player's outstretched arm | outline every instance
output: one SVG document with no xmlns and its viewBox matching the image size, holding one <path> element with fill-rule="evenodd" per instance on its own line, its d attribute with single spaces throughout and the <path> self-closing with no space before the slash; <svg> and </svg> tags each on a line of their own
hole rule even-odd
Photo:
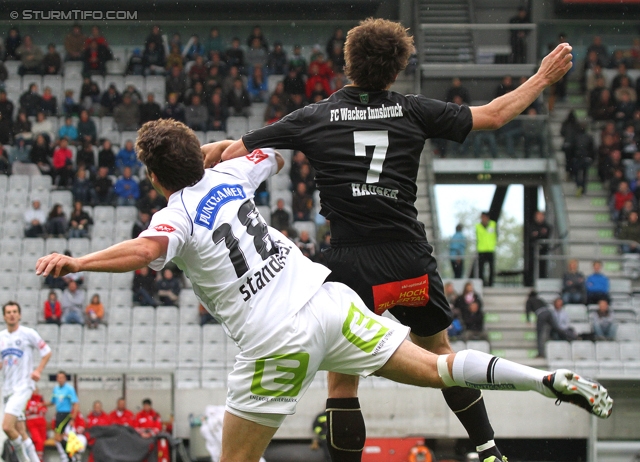
<svg viewBox="0 0 640 462">
<path fill-rule="evenodd" d="M 52 354 L 51 350 L 50 352 L 43 356 L 41 359 L 39 364 L 33 372 L 32 371 L 31 378 L 36 382 L 40 380 L 42 372 L 43 372 L 46 366 L 52 355 Z"/>
<path fill-rule="evenodd" d="M 168 237 L 158 237 L 141 237 L 120 243 L 101 251 L 95 252 L 79 258 L 74 258 L 59 254 L 51 254 L 40 258 L 36 264 L 36 274 L 44 276 L 51 274 L 56 278 L 71 273 L 82 271 L 107 272 L 128 272 L 147 266 L 153 261 L 166 253 L 168 245 Z"/>
<path fill-rule="evenodd" d="M 543 59 L 539 69 L 535 74 L 515 90 L 495 99 L 486 105 L 471 107 L 473 122 L 473 130 L 491 130 L 500 128 L 520 114 L 537 99 L 544 89 L 560 80 L 569 70 L 572 66 L 572 47 L 566 43 L 561 43 Z"/>
<path fill-rule="evenodd" d="M 201 146 L 202 154 L 203 152 L 204 167 L 207 168 L 213 167 L 216 164 L 221 161 L 222 154 L 235 140 L 224 140 L 219 142 L 209 143 Z"/>
</svg>

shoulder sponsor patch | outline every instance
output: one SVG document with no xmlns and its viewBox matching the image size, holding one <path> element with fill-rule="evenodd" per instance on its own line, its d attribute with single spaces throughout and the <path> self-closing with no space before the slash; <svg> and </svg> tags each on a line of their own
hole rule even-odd
<svg viewBox="0 0 640 462">
<path fill-rule="evenodd" d="M 231 201 L 246 199 L 246 194 L 242 186 L 238 185 L 222 184 L 213 188 L 203 197 L 198 206 L 194 223 L 207 228 L 210 230 L 212 229 L 218 212 L 221 206 Z"/>
<path fill-rule="evenodd" d="M 264 160 L 268 158 L 268 155 L 263 152 L 262 150 L 258 149 L 256 149 L 251 153 L 246 156 L 247 159 L 251 161 L 255 164 L 257 164 Z"/>
<path fill-rule="evenodd" d="M 169 225 L 165 224 L 162 224 L 155 226 L 154 229 L 159 232 L 161 232 L 170 233 L 175 231 L 175 228 Z"/>
</svg>

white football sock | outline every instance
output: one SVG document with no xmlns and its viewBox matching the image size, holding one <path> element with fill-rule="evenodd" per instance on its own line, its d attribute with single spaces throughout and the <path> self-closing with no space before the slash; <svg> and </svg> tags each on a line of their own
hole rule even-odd
<svg viewBox="0 0 640 462">
<path fill-rule="evenodd" d="M 24 443 L 22 438 L 20 435 L 15 439 L 10 441 L 13 448 L 16 456 L 20 462 L 31 462 L 25 450 Z"/>
<path fill-rule="evenodd" d="M 464 350 L 455 354 L 451 375 L 445 362 L 448 355 L 441 355 L 438 359 L 438 371 L 445 385 L 492 390 L 505 390 L 536 391 L 548 397 L 555 397 L 552 391 L 543 384 L 542 380 L 549 372 L 536 369 L 474 350 Z"/>
<path fill-rule="evenodd" d="M 29 439 L 24 440 L 23 445 L 28 456 L 30 461 L 33 462 L 40 462 L 40 460 L 33 442 L 30 437 Z"/>
</svg>

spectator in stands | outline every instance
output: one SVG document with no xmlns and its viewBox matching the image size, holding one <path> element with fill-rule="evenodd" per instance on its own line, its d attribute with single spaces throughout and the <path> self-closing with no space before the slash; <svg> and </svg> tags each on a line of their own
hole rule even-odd
<svg viewBox="0 0 640 462">
<path fill-rule="evenodd" d="M 208 127 L 208 108 L 201 104 L 201 99 L 199 95 L 193 95 L 192 100 L 190 105 L 186 106 L 185 111 L 185 124 L 194 131 L 206 131 Z"/>
<path fill-rule="evenodd" d="M 45 211 L 41 209 L 41 204 L 40 199 L 34 198 L 31 203 L 31 208 L 25 211 L 24 215 L 25 229 L 25 237 L 29 238 L 42 237 L 46 235 L 46 226 L 45 228 L 47 217 Z"/>
<path fill-rule="evenodd" d="M 64 45 L 66 53 L 65 60 L 68 61 L 82 61 L 83 59 L 84 45 L 87 38 L 83 33 L 80 25 L 74 25 L 70 33 L 66 35 Z"/>
<path fill-rule="evenodd" d="M 291 217 L 289 213 L 285 208 L 285 203 L 283 199 L 278 199 L 276 204 L 276 208 L 272 211 L 271 218 L 271 226 L 279 231 L 284 229 L 289 230 L 291 223 Z"/>
<path fill-rule="evenodd" d="M 495 262 L 495 251 L 497 243 L 498 233 L 496 222 L 490 218 L 489 212 L 481 212 L 481 222 L 475 225 L 478 259 L 478 269 L 480 277 L 484 280 L 484 285 L 489 287 L 493 286 Z M 489 266 L 489 274 L 485 279 L 485 266 Z"/>
<path fill-rule="evenodd" d="M 287 75 L 283 80 L 284 88 L 284 92 L 290 95 L 305 95 L 306 86 L 302 74 L 297 73 L 295 68 L 291 67 Z"/>
<path fill-rule="evenodd" d="M 510 63 L 521 64 L 526 63 L 527 47 L 526 39 L 528 33 L 528 29 L 512 29 L 510 32 L 510 42 L 511 48 Z M 514 24 L 526 24 L 531 22 L 526 6 L 520 6 L 516 15 L 509 19 L 509 23 Z"/>
<path fill-rule="evenodd" d="M 321 69 L 317 62 L 312 62 L 309 67 L 309 75 L 306 83 L 305 90 L 305 94 L 308 99 L 311 100 L 311 95 L 316 89 L 316 83 L 319 83 L 327 96 L 332 93 L 328 77 L 321 74 Z"/>
<path fill-rule="evenodd" d="M 616 339 L 617 325 L 612 311 L 607 300 L 602 299 L 598 303 L 598 310 L 591 314 L 591 322 L 592 330 L 595 336 L 596 341 L 603 341 L 601 340 L 613 341 Z"/>
<path fill-rule="evenodd" d="M 203 99 L 207 97 L 206 96 L 203 83 L 197 80 L 193 82 L 193 87 L 189 88 L 185 93 L 183 102 L 186 106 L 192 104 L 192 100 L 193 96 L 199 96 L 202 103 Z"/>
<path fill-rule="evenodd" d="M 58 133 L 58 138 L 66 138 L 70 144 L 77 144 L 78 134 L 77 128 L 73 123 L 73 119 L 69 114 L 65 119 L 65 123 L 59 128 Z"/>
<path fill-rule="evenodd" d="M 534 218 L 531 228 L 529 238 L 532 251 L 535 250 L 535 243 L 540 240 L 550 239 L 553 228 L 546 220 L 545 213 L 541 211 L 535 211 Z M 547 278 L 547 260 L 542 257 L 539 261 L 539 278 Z M 548 255 L 549 249 L 549 244 L 542 244 L 538 246 L 538 255 L 541 257 Z M 531 274 L 533 271 L 533 265 L 530 268 Z M 533 257 L 529 260 L 533 263 Z M 533 256 L 533 251 L 531 255 Z"/>
<path fill-rule="evenodd" d="M 309 234 L 308 230 L 302 230 L 298 238 L 294 241 L 297 247 L 301 250 L 302 254 L 314 262 L 317 252 L 317 245 L 315 241 Z"/>
<path fill-rule="evenodd" d="M 162 430 L 162 423 L 160 415 L 152 407 L 152 403 L 150 399 L 147 398 L 142 401 L 143 406 L 141 411 L 136 414 L 135 419 L 135 427 L 137 432 L 144 438 L 149 438 L 153 437 Z"/>
<path fill-rule="evenodd" d="M 116 165 L 116 157 L 114 153 L 112 148 L 112 144 L 110 140 L 105 138 L 102 142 L 102 148 L 98 154 L 98 168 L 105 167 L 108 169 L 108 174 L 114 174 Z"/>
<path fill-rule="evenodd" d="M 115 200 L 112 180 L 108 177 L 109 171 L 106 166 L 98 167 L 98 172 L 94 181 L 95 201 L 95 205 L 114 205 Z"/>
<path fill-rule="evenodd" d="M 166 63 L 164 49 L 162 45 L 158 46 L 157 43 L 152 41 L 153 42 L 149 42 L 142 56 L 142 61 L 143 73 L 145 76 L 154 75 L 165 75 L 165 69 Z"/>
<path fill-rule="evenodd" d="M 79 114 L 83 108 L 91 112 L 89 113 L 99 115 L 102 113 L 101 98 L 102 96 L 96 82 L 90 82 L 89 87 L 85 90 L 84 85 L 81 91 L 79 104 L 77 104 L 73 98 L 73 90 L 65 90 L 65 110 L 68 114 L 70 111 L 72 115 L 77 112 Z"/>
<path fill-rule="evenodd" d="M 140 125 L 152 120 L 156 120 L 160 118 L 162 111 L 159 104 L 155 100 L 154 94 L 151 91 L 147 96 L 147 101 L 140 105 Z"/>
<path fill-rule="evenodd" d="M 186 76 L 178 66 L 171 67 L 171 73 L 167 76 L 166 81 L 165 89 L 167 94 L 176 93 L 178 97 L 178 101 L 182 102 L 185 93 L 187 88 Z"/>
<path fill-rule="evenodd" d="M 613 120 L 616 114 L 616 105 L 613 99 L 609 90 L 605 88 L 601 91 L 598 99 L 590 109 L 590 113 L 589 114 L 593 120 L 599 121 L 603 120 L 605 121 L 609 120 Z"/>
<path fill-rule="evenodd" d="M 210 56 L 211 52 L 217 52 L 222 53 L 224 50 L 224 44 L 217 27 L 211 27 L 209 35 L 204 43 L 206 56 Z"/>
<path fill-rule="evenodd" d="M 133 131 L 138 130 L 140 118 L 140 109 L 137 103 L 132 102 L 131 96 L 125 93 L 120 104 L 115 107 L 113 113 L 114 120 L 119 131 Z"/>
<path fill-rule="evenodd" d="M 313 208 L 313 198 L 307 190 L 306 182 L 300 182 L 296 185 L 292 200 L 293 220 L 296 221 L 309 221 L 312 208 Z"/>
<path fill-rule="evenodd" d="M 472 282 L 468 281 L 464 286 L 462 294 L 455 300 L 454 305 L 460 312 L 465 329 L 463 335 L 466 340 L 488 340 L 487 334 L 484 330 L 484 314 L 482 310 L 482 301 L 480 297 L 475 291 Z"/>
<path fill-rule="evenodd" d="M 2 117 L 0 113 L 0 174 L 6 175 L 10 175 L 10 169 L 11 165 L 9 159 L 9 155 L 5 148 L 3 144 L 2 133 Z"/>
<path fill-rule="evenodd" d="M 31 147 L 22 136 L 16 137 L 15 143 L 11 150 L 9 157 L 9 161 L 12 167 L 12 170 L 15 171 L 19 167 L 24 164 L 31 164 L 30 153 Z"/>
<path fill-rule="evenodd" d="M 496 97 L 498 97 L 515 90 L 516 86 L 513 81 L 512 77 L 509 75 L 505 75 L 500 84 L 496 89 L 495 93 Z"/>
<path fill-rule="evenodd" d="M 544 122 L 537 117 L 538 113 L 534 106 L 527 109 L 525 120 L 521 121 L 522 132 L 524 139 L 524 152 L 525 158 L 529 158 L 533 147 L 537 147 L 542 158 L 545 154 L 544 146 L 545 142 L 544 133 Z"/>
<path fill-rule="evenodd" d="M 245 64 L 245 58 L 243 50 L 240 47 L 240 40 L 237 38 L 233 38 L 231 43 L 231 47 L 226 50 L 227 64 L 230 67 L 237 67 L 239 71 L 243 71 Z"/>
<path fill-rule="evenodd" d="M 22 41 L 19 31 L 16 27 L 11 27 L 5 40 L 5 53 L 6 51 L 5 60 L 19 60 L 19 55 L 16 50 L 21 45 Z"/>
<path fill-rule="evenodd" d="M 102 35 L 100 30 L 98 26 L 92 26 L 91 31 L 91 36 L 88 37 L 85 42 L 85 48 L 88 48 L 90 46 L 91 42 L 95 42 L 108 48 L 108 44 L 106 38 Z"/>
<path fill-rule="evenodd" d="M 223 81 L 223 77 L 220 71 L 220 66 L 211 65 L 208 70 L 208 73 L 206 77 L 204 88 L 205 93 L 209 96 L 215 92 L 221 89 Z"/>
<path fill-rule="evenodd" d="M 168 97 L 168 102 L 162 112 L 162 118 L 170 118 L 184 123 L 185 119 L 185 110 L 183 105 L 179 102 L 179 98 L 178 93 L 171 93 Z"/>
<path fill-rule="evenodd" d="M 181 71 L 182 71 L 184 65 L 183 58 L 182 54 L 178 45 L 171 45 L 170 52 L 166 59 L 165 69 L 169 71 L 176 67 Z"/>
<path fill-rule="evenodd" d="M 106 62 L 110 60 L 112 57 L 110 50 L 105 46 L 91 39 L 89 46 L 85 50 L 83 54 L 83 62 L 84 64 L 83 73 L 90 75 L 105 75 L 106 71 Z"/>
<path fill-rule="evenodd" d="M 588 178 L 588 171 L 595 156 L 595 152 L 593 139 L 591 135 L 587 133 L 584 125 L 580 124 L 575 138 L 573 151 L 574 153 L 574 164 L 573 171 L 575 175 L 576 187 L 577 185 L 576 195 L 579 196 L 586 193 Z"/>
<path fill-rule="evenodd" d="M 126 402 L 124 398 L 119 398 L 117 401 L 116 408 L 109 415 L 110 420 L 113 425 L 129 426 L 133 426 L 136 424 L 134 422 L 135 418 L 134 414 L 126 408 Z"/>
<path fill-rule="evenodd" d="M 61 300 L 62 314 L 62 324 L 84 324 L 84 316 L 85 292 L 83 289 L 79 289 L 75 281 L 71 280 L 68 284 L 68 286 L 63 292 Z"/>
<path fill-rule="evenodd" d="M 134 206 L 139 197 L 139 189 L 138 182 L 132 178 L 132 172 L 131 167 L 125 166 L 122 170 L 122 175 L 114 185 L 114 189 L 117 201 L 117 205 L 122 206 Z"/>
<path fill-rule="evenodd" d="M 621 137 L 621 143 L 622 147 L 621 152 L 624 162 L 632 158 L 633 154 L 637 151 L 638 147 L 636 136 L 635 126 L 630 124 L 625 127 Z M 635 116 L 635 111 L 634 112 L 634 118 Z M 628 179 L 632 179 L 632 177 Z"/>
<path fill-rule="evenodd" d="M 66 233 L 67 229 L 67 220 L 65 215 L 61 204 L 54 204 L 52 208 L 47 217 L 46 227 L 48 234 L 53 236 L 60 237 L 64 237 Z"/>
<path fill-rule="evenodd" d="M 283 49 L 281 42 L 275 42 L 273 50 L 268 54 L 267 63 L 267 69 L 269 74 L 276 75 L 282 75 L 286 74 L 287 66 L 287 57 L 286 53 Z"/>
<path fill-rule="evenodd" d="M 100 100 L 101 112 L 101 116 L 112 116 L 115 107 L 122 102 L 121 96 L 117 90 L 115 84 L 110 84 L 108 88 L 102 95 Z"/>
<path fill-rule="evenodd" d="M 262 66 L 254 65 L 252 74 L 250 76 L 248 81 L 247 90 L 251 97 L 252 102 L 265 102 L 268 94 L 268 90 L 267 79 L 263 72 Z"/>
<path fill-rule="evenodd" d="M 142 165 L 138 159 L 135 150 L 133 141 L 129 139 L 125 141 L 125 144 L 123 148 L 121 148 L 116 157 L 116 168 L 122 173 L 124 173 L 124 168 L 128 167 L 137 171 Z"/>
<path fill-rule="evenodd" d="M 13 126 L 13 137 L 16 142 L 20 139 L 24 141 L 29 141 L 33 138 L 32 127 L 32 123 L 28 120 L 26 111 L 20 110 L 17 118 Z"/>
<path fill-rule="evenodd" d="M 529 323 L 531 322 L 531 315 L 536 313 L 542 307 L 546 306 L 546 302 L 538 297 L 538 293 L 532 289 L 528 296 L 525 306 L 525 310 L 526 322 Z"/>
<path fill-rule="evenodd" d="M 158 303 L 154 297 L 156 293 L 156 284 L 154 275 L 151 272 L 148 267 L 144 267 L 135 272 L 132 285 L 133 297 L 133 301 L 142 305 L 157 307 Z"/>
<path fill-rule="evenodd" d="M 640 223 L 638 219 L 638 212 L 634 210 L 630 212 L 628 221 L 629 222 L 622 226 L 620 231 L 617 237 L 622 240 L 633 241 L 635 243 L 626 243 L 621 245 L 622 254 L 635 253 L 640 253 Z"/>
<path fill-rule="evenodd" d="M 481 158 L 483 154 L 483 147 L 486 145 L 491 158 L 497 158 L 497 145 L 496 136 L 493 131 L 477 131 L 472 135 L 474 151 L 474 158 Z M 454 101 L 457 105 L 462 101 L 457 101 L 460 97 L 454 97 Z M 519 129 L 518 139 L 522 132 Z M 513 150 L 508 152 L 512 154 Z"/>
<path fill-rule="evenodd" d="M 174 276 L 173 271 L 169 269 L 164 269 L 163 276 L 160 280 L 156 281 L 156 291 L 161 304 L 163 305 L 178 306 L 179 295 L 181 290 L 179 282 Z"/>
<path fill-rule="evenodd" d="M 252 32 L 249 36 L 246 43 L 250 48 L 256 39 L 259 41 L 261 47 L 267 52 L 269 48 L 268 43 L 264 35 L 260 26 L 256 25 L 252 28 Z"/>
<path fill-rule="evenodd" d="M 141 52 L 140 53 L 140 48 L 134 48 L 133 52 L 131 52 L 131 56 L 129 57 L 129 61 L 127 64 L 127 68 L 124 72 L 128 75 L 144 75 L 144 59 Z"/>
<path fill-rule="evenodd" d="M 85 319 L 86 327 L 90 329 L 95 329 L 101 324 L 104 317 L 104 307 L 100 300 L 99 294 L 94 294 L 91 299 L 90 303 L 86 306 L 85 311 Z"/>
<path fill-rule="evenodd" d="M 205 64 L 203 56 L 199 55 L 195 55 L 195 59 L 193 64 L 189 70 L 188 76 L 190 81 L 192 82 L 192 86 L 197 82 L 203 83 L 206 79 L 208 72 L 208 70 Z"/>
<path fill-rule="evenodd" d="M 47 118 L 44 112 L 41 110 L 37 112 L 36 121 L 32 125 L 32 131 L 35 137 L 36 135 L 43 134 L 49 143 L 51 141 L 56 137 L 53 129 L 53 125 L 50 119 Z"/>
<path fill-rule="evenodd" d="M 21 65 L 18 70 L 19 75 L 23 76 L 27 74 L 43 74 L 43 60 L 44 56 L 42 51 L 38 46 L 34 45 L 30 35 L 25 36 L 21 45 L 16 50 L 17 55 L 20 57 Z"/>
<path fill-rule="evenodd" d="M 142 212 L 147 213 L 151 216 L 159 210 L 163 208 L 167 205 L 167 201 L 163 196 L 159 195 L 157 191 L 152 188 L 139 200 L 137 204 L 137 208 Z"/>
<path fill-rule="evenodd" d="M 30 153 L 30 162 L 37 165 L 42 175 L 51 173 L 51 161 L 53 152 L 43 134 L 41 134 L 36 137 L 36 142 L 32 147 Z"/>
<path fill-rule="evenodd" d="M 253 70 L 255 67 L 259 67 L 262 69 L 266 66 L 268 57 L 267 52 L 268 50 L 262 47 L 260 39 L 256 37 L 252 40 L 248 50 L 245 55 L 245 65 L 249 70 Z"/>
<path fill-rule="evenodd" d="M 61 188 L 67 188 L 69 187 L 73 177 L 72 151 L 68 147 L 68 141 L 64 138 L 58 141 L 58 147 L 53 151 L 52 162 L 54 183 Z"/>
<path fill-rule="evenodd" d="M 187 61 L 195 61 L 196 56 L 204 56 L 205 52 L 204 46 L 200 43 L 198 35 L 193 34 L 190 38 L 183 51 L 183 55 L 184 55 Z"/>
<path fill-rule="evenodd" d="M 306 74 L 307 70 L 307 61 L 302 54 L 302 50 L 300 45 L 296 44 L 293 49 L 293 53 L 289 61 L 289 71 L 295 71 L 298 76 L 301 77 Z"/>
<path fill-rule="evenodd" d="M 78 169 L 83 168 L 87 170 L 92 174 L 96 173 L 95 172 L 95 155 L 94 148 L 90 141 L 84 140 L 81 147 L 78 150 L 76 156 L 76 166 Z"/>
<path fill-rule="evenodd" d="M 465 257 L 467 243 L 466 238 L 462 232 L 463 228 L 463 224 L 458 224 L 455 229 L 455 234 L 451 237 L 449 245 L 449 255 L 452 268 L 454 274 L 454 278 L 458 279 L 461 278 L 464 271 L 464 255 Z"/>
<path fill-rule="evenodd" d="M 74 203 L 72 212 L 69 219 L 69 238 L 79 238 L 88 237 L 89 228 L 93 223 L 91 216 L 84 210 L 82 202 L 76 200 Z"/>
<path fill-rule="evenodd" d="M 614 115 L 614 119 L 616 122 L 616 126 L 619 130 L 633 121 L 634 114 L 635 110 L 635 102 L 631 100 L 631 96 L 629 92 L 625 91 L 625 92 L 620 93 L 620 98 L 617 102 L 616 106 L 616 110 Z"/>
<path fill-rule="evenodd" d="M 47 116 L 54 116 L 58 114 L 58 103 L 57 98 L 53 95 L 50 87 L 45 87 L 44 92 L 42 96 L 41 107 L 42 112 Z"/>
<path fill-rule="evenodd" d="M 220 131 L 226 131 L 226 121 L 228 117 L 228 109 L 223 100 L 220 92 L 216 91 L 212 95 L 208 106 L 209 130 Z"/>
<path fill-rule="evenodd" d="M 0 89 L 0 115 L 4 120 L 12 121 L 13 117 L 14 107 L 14 103 L 10 100 L 7 97 L 6 91 L 4 89 Z"/>
<path fill-rule="evenodd" d="M 631 201 L 635 203 L 635 197 L 633 193 L 630 189 L 628 183 L 625 181 L 621 181 L 619 185 L 618 191 L 612 196 L 610 203 L 610 208 L 612 219 L 613 221 L 617 221 L 624 204 L 627 201 Z"/>
<path fill-rule="evenodd" d="M 604 64 L 607 63 L 609 56 L 606 46 L 602 42 L 602 38 L 599 36 L 594 36 L 592 42 L 587 49 L 587 54 L 594 52 L 597 57 L 599 62 Z"/>
<path fill-rule="evenodd" d="M 228 108 L 231 110 L 231 115 L 236 116 L 243 116 L 248 117 L 252 114 L 250 110 L 251 104 L 251 98 L 243 83 L 242 79 L 238 77 L 234 81 L 232 90 L 226 96 Z"/>
<path fill-rule="evenodd" d="M 602 267 L 602 262 L 597 260 L 593 262 L 593 274 L 587 277 L 586 282 L 587 304 L 592 304 L 597 303 L 602 299 L 609 301 L 609 288 L 610 286 L 608 277 L 601 273 Z"/>
<path fill-rule="evenodd" d="M 572 258 L 568 263 L 568 270 L 563 274 L 562 297 L 565 304 L 576 303 L 585 303 L 586 299 L 586 282 L 584 274 L 578 270 L 578 261 Z"/>
<path fill-rule="evenodd" d="M 448 102 L 453 102 L 454 97 L 459 96 L 464 104 L 469 105 L 471 104 L 470 94 L 467 88 L 462 86 L 461 80 L 457 77 L 452 78 L 452 85 L 447 91 L 445 100 Z"/>
<path fill-rule="evenodd" d="M 48 295 L 47 299 L 44 303 L 44 312 L 45 322 L 49 324 L 55 324 L 60 325 L 61 323 L 62 311 L 60 302 L 58 300 L 57 293 L 53 290 L 51 290 Z"/>
<path fill-rule="evenodd" d="M 599 60 L 597 53 L 594 51 L 588 52 L 583 65 L 583 71 L 581 79 L 581 88 L 583 92 L 588 91 L 592 91 L 596 85 L 596 79 L 602 76 L 602 67 L 603 63 Z"/>
<path fill-rule="evenodd" d="M 20 110 L 26 112 L 26 116 L 36 116 L 37 112 L 41 109 L 42 105 L 42 98 L 38 91 L 38 85 L 34 83 L 31 83 L 28 90 L 23 93 L 20 98 Z"/>
<path fill-rule="evenodd" d="M 148 229 L 150 223 L 151 217 L 150 211 L 143 210 L 139 210 L 137 219 L 132 228 L 132 234 L 132 239 L 138 238 L 139 234 Z"/>
<path fill-rule="evenodd" d="M 59 74 L 62 66 L 62 60 L 59 53 L 56 50 L 56 46 L 53 42 L 48 45 L 48 50 L 47 54 L 43 57 L 43 69 L 45 75 L 55 75 Z"/>
<path fill-rule="evenodd" d="M 575 332 L 571 327 L 570 330 L 563 329 L 558 321 L 559 316 L 566 322 L 566 326 L 569 327 L 569 321 L 563 309 L 563 300 L 559 298 L 554 301 L 554 309 L 545 304 L 536 311 L 536 330 L 537 334 L 538 358 L 543 358 L 546 356 L 545 345 L 549 339 L 558 340 L 571 340 L 575 339 Z M 559 315 L 555 314 L 560 311 L 563 312 Z"/>
<path fill-rule="evenodd" d="M 245 77 L 240 74 L 238 67 L 234 66 L 231 66 L 223 80 L 222 85 L 222 91 L 225 96 L 227 94 L 233 89 L 235 80 L 238 78 L 242 79 L 244 86 Z"/>
</svg>

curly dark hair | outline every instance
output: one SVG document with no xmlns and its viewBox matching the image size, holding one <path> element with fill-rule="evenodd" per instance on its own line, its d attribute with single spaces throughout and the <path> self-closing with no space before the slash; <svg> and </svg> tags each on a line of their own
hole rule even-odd
<svg viewBox="0 0 640 462">
<path fill-rule="evenodd" d="M 199 141 L 194 132 L 183 123 L 170 119 L 161 119 L 145 123 L 139 130 L 136 144 L 137 156 L 146 166 L 149 172 L 154 173 L 162 186 L 170 191 L 174 192 L 197 183 L 204 175 L 203 157 Z"/>
<path fill-rule="evenodd" d="M 414 50 L 413 37 L 408 35 L 407 30 L 399 23 L 381 19 L 368 18 L 348 32 L 345 44 L 345 73 L 358 87 L 368 90 L 383 90 L 394 82 L 399 72 L 406 68 L 410 55 Z"/>
</svg>

